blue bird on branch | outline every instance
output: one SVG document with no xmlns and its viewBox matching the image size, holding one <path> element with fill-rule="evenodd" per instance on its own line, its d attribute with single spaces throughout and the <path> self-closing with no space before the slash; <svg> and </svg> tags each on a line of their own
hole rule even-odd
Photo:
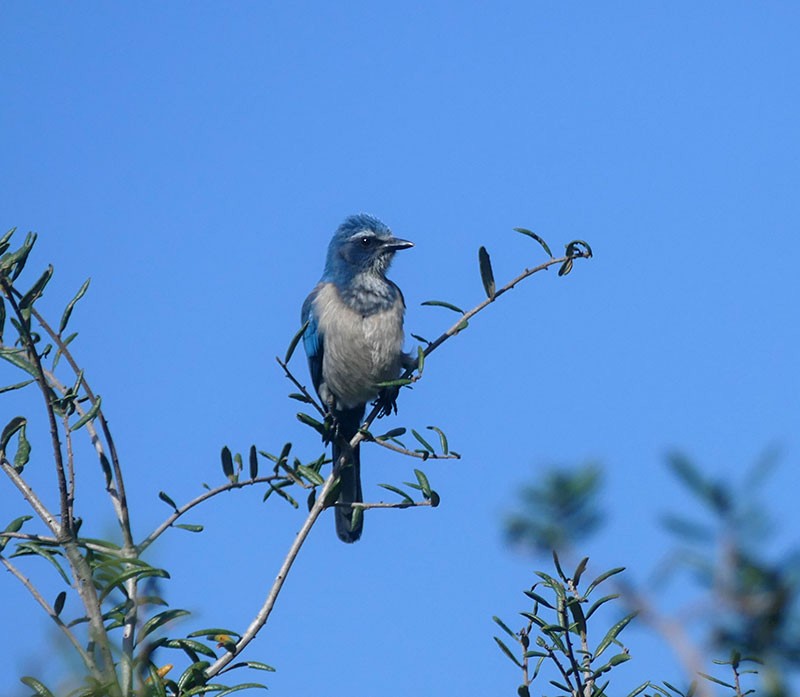
<svg viewBox="0 0 800 697">
<path fill-rule="evenodd" d="M 363 515 L 354 516 L 350 504 L 363 502 L 360 474 L 359 445 L 352 449 L 344 446 L 357 432 L 364 417 L 366 404 L 380 397 L 389 401 L 383 405 L 383 413 L 391 411 L 393 395 L 383 394 L 378 384 L 395 379 L 414 361 L 403 351 L 404 336 L 403 327 L 405 307 L 404 299 L 399 287 L 385 276 L 396 251 L 413 247 L 412 242 L 394 237 L 389 228 L 375 217 L 363 213 L 348 217 L 335 232 L 329 244 L 323 277 L 304 302 L 301 322 L 308 322 L 303 338 L 312 380 L 316 390 L 334 421 L 333 465 L 341 480 L 335 514 L 336 532 L 342 541 L 352 543 L 360 538 L 363 526 Z"/>
</svg>

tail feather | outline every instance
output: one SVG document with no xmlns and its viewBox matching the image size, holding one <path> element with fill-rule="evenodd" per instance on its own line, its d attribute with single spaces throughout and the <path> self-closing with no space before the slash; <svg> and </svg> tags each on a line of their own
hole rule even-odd
<svg viewBox="0 0 800 697">
<path fill-rule="evenodd" d="M 333 447 L 333 456 L 334 466 L 339 466 L 340 488 L 337 502 L 343 504 L 362 503 L 363 499 L 360 472 L 360 446 L 351 451 L 352 455 L 345 464 L 340 466 L 340 460 L 344 454 L 334 440 Z M 353 509 L 345 506 L 335 506 L 335 517 L 336 531 L 340 540 L 347 543 L 352 543 L 358 540 L 361 536 L 363 528 L 363 515 L 358 518 L 353 526 Z M 337 418 L 340 436 L 350 440 L 357 432 L 364 413 L 364 407 L 337 413 Z"/>
</svg>

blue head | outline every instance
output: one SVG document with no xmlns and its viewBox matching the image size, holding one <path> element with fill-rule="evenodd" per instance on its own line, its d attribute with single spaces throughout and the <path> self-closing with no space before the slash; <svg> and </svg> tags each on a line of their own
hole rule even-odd
<svg viewBox="0 0 800 697">
<path fill-rule="evenodd" d="M 362 213 L 349 216 L 340 226 L 334 234 L 329 245 L 323 278 L 330 281 L 344 283 L 362 274 L 383 276 L 388 268 L 396 251 L 412 247 L 412 242 L 394 237 L 388 227 L 374 216 Z"/>
</svg>

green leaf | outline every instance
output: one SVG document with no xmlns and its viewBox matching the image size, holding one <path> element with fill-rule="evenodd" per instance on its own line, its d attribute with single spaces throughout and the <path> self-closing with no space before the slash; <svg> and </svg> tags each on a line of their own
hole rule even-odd
<svg viewBox="0 0 800 697">
<path fill-rule="evenodd" d="M 262 662 L 254 661 L 243 661 L 231 666 L 228 670 L 239 667 L 246 667 L 254 669 L 259 670 L 270 672 L 274 672 L 277 670 L 275 668 L 269 665 Z"/>
<path fill-rule="evenodd" d="M 1 358 L 30 374 L 35 378 L 39 377 L 36 367 L 25 358 L 25 352 L 19 349 L 7 347 L 0 347 L 0 358 Z"/>
<path fill-rule="evenodd" d="M 430 346 L 431 342 L 430 341 L 419 335 L 411 333 L 410 336 L 418 341 Z"/>
<path fill-rule="evenodd" d="M 0 435 L 0 452 L 4 453 L 11 438 L 16 432 L 25 427 L 27 420 L 21 416 L 17 416 L 12 419 L 5 427 Z"/>
<path fill-rule="evenodd" d="M 627 697 L 636 697 L 640 694 L 646 689 L 650 686 L 650 682 L 648 681 L 636 688 L 627 695 Z"/>
<path fill-rule="evenodd" d="M 0 295 L 0 343 L 2 343 L 5 324 L 6 314 L 5 304 L 2 297 Z"/>
<path fill-rule="evenodd" d="M 550 609 L 555 609 L 555 607 L 542 596 L 536 593 L 532 590 L 524 591 L 525 595 L 532 599 L 537 603 L 546 607 Z"/>
<path fill-rule="evenodd" d="M 70 427 L 70 430 L 74 432 L 79 429 L 91 420 L 95 418 L 100 410 L 101 404 L 101 397 L 97 396 L 91 407 L 81 418 Z"/>
<path fill-rule="evenodd" d="M 149 567 L 146 568 L 136 567 L 134 568 L 129 568 L 114 577 L 108 581 L 99 598 L 100 601 L 104 600 L 113 590 L 120 587 L 128 580 L 134 578 L 140 579 L 149 577 L 160 578 L 170 578 L 169 574 L 166 570 Z"/>
<path fill-rule="evenodd" d="M 513 230 L 530 237 L 538 242 L 543 248 L 546 253 L 552 258 L 553 256 L 548 245 L 540 236 L 533 232 L 527 229 L 518 227 Z"/>
<path fill-rule="evenodd" d="M 205 529 L 203 525 L 193 524 L 188 524 L 184 523 L 182 524 L 174 524 L 173 527 L 197 533 L 201 532 Z"/>
<path fill-rule="evenodd" d="M 379 484 L 380 487 L 397 494 L 403 498 L 406 503 L 413 504 L 414 502 L 413 498 L 407 494 L 407 493 L 395 486 L 387 484 Z"/>
<path fill-rule="evenodd" d="M 574 240 L 566 245 L 566 252 L 567 256 L 585 255 L 589 258 L 593 256 L 592 250 L 588 243 L 582 240 Z"/>
<path fill-rule="evenodd" d="M 450 303 L 444 301 L 434 300 L 429 300 L 421 303 L 422 306 L 435 306 L 447 308 L 462 315 L 466 313 L 460 308 Z"/>
<path fill-rule="evenodd" d="M 409 378 L 398 378 L 393 380 L 383 381 L 375 383 L 375 386 L 380 388 L 395 387 L 403 387 L 411 384 L 416 381 L 410 378 Z"/>
<path fill-rule="evenodd" d="M 230 629 L 213 627 L 197 630 L 186 635 L 190 638 L 204 636 L 216 640 L 218 636 L 228 636 L 240 638 L 241 634 Z"/>
<path fill-rule="evenodd" d="M 484 288 L 488 298 L 494 298 L 496 290 L 495 282 L 489 254 L 485 247 L 481 246 L 478 253 L 479 259 L 479 266 L 481 278 Z"/>
<path fill-rule="evenodd" d="M 418 345 L 417 350 L 417 371 L 420 377 L 423 373 L 425 361 L 425 353 L 422 347 Z"/>
<path fill-rule="evenodd" d="M 54 268 L 50 264 L 45 271 L 29 290 L 22 296 L 18 303 L 20 311 L 28 310 L 42 294 L 45 287 L 52 276 Z"/>
<path fill-rule="evenodd" d="M 14 458 L 14 468 L 20 473 L 29 460 L 31 448 L 30 444 L 26 437 L 26 425 L 24 425 L 19 429 L 18 442 L 18 448 Z"/>
<path fill-rule="evenodd" d="M 448 441 L 443 431 L 439 428 L 435 426 L 427 426 L 426 428 L 435 432 L 439 435 L 441 448 L 444 455 L 449 454 L 449 450 Z"/>
<path fill-rule="evenodd" d="M 390 430 L 383 434 L 376 437 L 376 440 L 386 440 L 396 438 L 405 434 L 407 429 L 401 427 Z"/>
<path fill-rule="evenodd" d="M 698 674 L 707 680 L 720 685 L 734 690 L 736 689 L 735 685 L 725 682 L 708 674 L 698 671 Z"/>
<path fill-rule="evenodd" d="M 417 479 L 419 483 L 420 489 L 425 497 L 426 498 L 430 498 L 431 490 L 427 476 L 421 471 L 415 468 L 414 472 Z"/>
<path fill-rule="evenodd" d="M 587 566 L 589 559 L 588 557 L 584 557 L 579 563 L 573 575 L 573 585 L 578 586 L 581 577 Z"/>
<path fill-rule="evenodd" d="M 326 436 L 327 432 L 326 426 L 312 417 L 304 413 L 298 413 L 297 418 L 300 422 L 311 427 L 324 437 Z"/>
<path fill-rule="evenodd" d="M 435 490 L 431 490 L 429 496 L 430 504 L 433 509 L 439 506 L 441 500 L 439 494 Z"/>
<path fill-rule="evenodd" d="M 508 647 L 502 640 L 497 637 L 493 637 L 495 641 L 503 653 L 516 665 L 521 669 L 524 668 L 522 664 L 514 655 Z"/>
<path fill-rule="evenodd" d="M 87 279 L 82 285 L 76 294 L 66 307 L 62 316 L 59 327 L 58 334 L 60 335 L 67 326 L 73 310 L 77 302 L 84 296 L 89 286 L 91 279 Z"/>
<path fill-rule="evenodd" d="M 224 475 L 230 480 L 234 482 L 234 472 L 232 455 L 230 450 L 226 445 L 221 450 L 221 462 Z"/>
<path fill-rule="evenodd" d="M 258 475 L 258 456 L 256 447 L 252 444 L 249 451 L 249 475 L 251 480 L 256 479 Z"/>
<path fill-rule="evenodd" d="M 216 658 L 216 652 L 212 649 L 201 642 L 195 640 L 183 638 L 177 639 L 162 639 L 150 646 L 153 647 L 157 644 L 166 648 L 177 648 L 185 651 L 194 662 L 198 660 L 196 654 L 204 655 L 212 658 Z"/>
<path fill-rule="evenodd" d="M 33 516 L 25 515 L 17 518 L 10 522 L 5 528 L 4 532 L 16 533 L 22 528 L 23 524 L 32 518 Z M 12 538 L 0 536 L 0 553 L 5 548 Z"/>
<path fill-rule="evenodd" d="M 593 676 L 596 680 L 601 675 L 609 671 L 615 666 L 630 660 L 631 656 L 626 653 L 620 653 L 612 657 L 607 663 L 593 671 Z"/>
<path fill-rule="evenodd" d="M 0 255 L 4 254 L 7 250 L 10 245 L 10 240 L 17 228 L 13 227 L 6 232 L 0 240 Z"/>
<path fill-rule="evenodd" d="M 301 393 L 289 393 L 288 397 L 297 401 L 308 404 L 313 404 L 313 400 Z"/>
<path fill-rule="evenodd" d="M 517 689 L 517 693 L 518 697 L 530 697 L 530 692 L 528 686 L 522 683 Z"/>
<path fill-rule="evenodd" d="M 511 637 L 517 641 L 517 636 L 501 619 L 496 616 L 491 617 L 495 623 L 499 626 Z"/>
<path fill-rule="evenodd" d="M 22 382 L 0 388 L 0 394 L 11 391 L 15 390 L 20 389 L 32 383 L 35 380 L 31 379 Z"/>
<path fill-rule="evenodd" d="M 596 660 L 617 637 L 621 632 L 633 619 L 639 613 L 633 612 L 628 615 L 611 627 L 595 650 L 593 655 Z"/>
<path fill-rule="evenodd" d="M 36 241 L 37 237 L 36 233 L 28 232 L 22 245 L 17 251 L 4 254 L 0 261 L 0 272 L 5 271 L 9 271 L 9 280 L 14 281 L 20 274 L 24 268 L 28 257 Z"/>
<path fill-rule="evenodd" d="M 24 684 L 34 690 L 38 697 L 54 697 L 53 693 L 42 683 L 38 680 L 29 676 L 25 676 L 19 679 Z"/>
<path fill-rule="evenodd" d="M 63 609 L 66 599 L 66 595 L 67 595 L 65 591 L 61 591 L 57 596 L 53 606 L 54 612 L 56 616 L 60 615 Z"/>
<path fill-rule="evenodd" d="M 179 510 L 172 498 L 163 491 L 159 491 L 158 495 L 159 499 L 163 501 L 173 508 L 175 511 Z"/>
<path fill-rule="evenodd" d="M 287 349 L 284 360 L 284 363 L 288 364 L 296 348 L 306 331 L 310 323 L 310 319 L 306 321 L 293 337 Z"/>
<path fill-rule="evenodd" d="M 48 561 L 54 566 L 63 580 L 68 584 L 70 583 L 69 578 L 56 558 L 58 552 L 54 553 L 42 547 L 40 543 L 29 541 L 18 544 L 14 552 L 11 556 L 14 557 L 20 556 L 35 555 L 39 556 Z"/>
<path fill-rule="evenodd" d="M 218 693 L 217 697 L 225 697 L 225 696 L 242 690 L 253 689 L 268 689 L 266 686 L 258 683 L 245 683 L 229 688 Z"/>
<path fill-rule="evenodd" d="M 154 616 L 144 623 L 139 631 L 137 639 L 137 644 L 141 644 L 143 639 L 157 629 L 174 620 L 180 617 L 186 616 L 190 614 L 187 610 L 173 609 L 161 612 Z"/>
<path fill-rule="evenodd" d="M 569 274 L 573 266 L 573 262 L 572 258 L 568 258 L 560 267 L 558 273 L 559 277 Z"/>
<path fill-rule="evenodd" d="M 554 565 L 559 576 L 564 583 L 567 583 L 569 580 L 565 574 L 562 568 L 556 551 L 553 549 L 552 554 Z"/>
<path fill-rule="evenodd" d="M 315 470 L 311 468 L 304 465 L 299 465 L 297 468 L 298 472 L 303 476 L 310 482 L 316 486 L 324 485 L 324 478 Z"/>
<path fill-rule="evenodd" d="M 432 446 L 415 430 L 411 428 L 411 432 L 415 439 L 428 451 L 432 453 L 435 452 Z"/>
<path fill-rule="evenodd" d="M 592 614 L 601 606 L 607 602 L 618 598 L 620 594 L 610 594 L 612 595 L 607 595 L 593 603 L 586 614 L 587 621 L 591 616 Z"/>
<path fill-rule="evenodd" d="M 620 573 L 625 570 L 625 567 L 617 567 L 612 569 L 601 574 L 591 582 L 584 595 L 587 598 L 593 590 L 600 584 L 612 576 Z"/>
</svg>

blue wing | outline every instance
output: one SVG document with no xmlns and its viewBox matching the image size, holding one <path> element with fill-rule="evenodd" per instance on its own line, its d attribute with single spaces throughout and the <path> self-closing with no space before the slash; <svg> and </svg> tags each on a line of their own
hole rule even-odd
<svg viewBox="0 0 800 697">
<path fill-rule="evenodd" d="M 324 349 L 323 335 L 320 331 L 314 312 L 313 303 L 319 290 L 317 286 L 306 299 L 302 308 L 301 321 L 304 325 L 308 320 L 308 326 L 303 336 L 303 343 L 308 359 L 309 369 L 314 387 L 318 392 L 322 379 L 322 372 Z"/>
</svg>

